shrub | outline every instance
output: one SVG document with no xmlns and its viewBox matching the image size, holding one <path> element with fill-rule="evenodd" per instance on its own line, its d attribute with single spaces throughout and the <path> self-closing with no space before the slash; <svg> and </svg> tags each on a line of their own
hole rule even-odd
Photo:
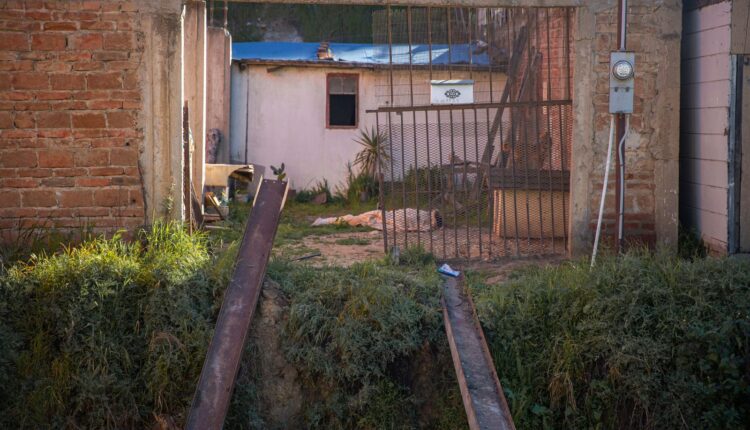
<svg viewBox="0 0 750 430">
<path fill-rule="evenodd" d="M 103 428 L 142 428 L 156 416 L 166 414 L 181 422 L 192 397 L 213 326 L 215 293 L 209 269 L 210 258 L 204 237 L 199 234 L 189 235 L 179 224 L 157 224 L 149 231 L 141 233 L 139 242 L 127 242 L 120 237 L 95 239 L 53 255 L 35 255 L 27 262 L 12 266 L 0 282 L 0 333 L 4 347 L 0 357 L 0 382 L 5 383 L 0 407 L 0 427 L 11 428 L 68 427 Z"/>
<path fill-rule="evenodd" d="M 299 371 L 306 387 L 315 387 L 316 397 L 305 407 L 307 426 L 318 428 L 414 428 L 430 418 L 420 415 L 419 407 L 430 395 L 441 398 L 458 389 L 452 370 L 443 328 L 439 302 L 439 280 L 433 265 L 404 267 L 391 266 L 384 263 L 360 263 L 348 268 L 319 268 L 275 262 L 269 270 L 269 276 L 278 282 L 290 302 L 282 343 L 287 358 Z M 432 393 L 414 391 L 414 385 L 420 356 L 426 348 L 436 356 L 442 357 L 444 366 L 439 366 L 431 378 L 434 384 Z M 446 401 L 444 407 L 449 412 L 462 408 L 457 394 L 452 405 Z"/>
<path fill-rule="evenodd" d="M 711 429 L 745 428 L 750 422 L 750 315 L 750 264 L 734 260 L 708 259 L 689 261 L 637 251 L 620 258 L 602 259 L 592 271 L 585 261 L 565 264 L 558 268 L 536 268 L 528 270 L 501 286 L 472 285 L 479 314 L 518 428 L 613 428 L 646 429 L 694 428 Z"/>
</svg>

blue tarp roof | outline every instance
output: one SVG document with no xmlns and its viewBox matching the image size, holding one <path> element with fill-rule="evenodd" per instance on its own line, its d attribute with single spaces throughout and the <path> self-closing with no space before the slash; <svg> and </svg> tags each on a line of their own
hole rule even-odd
<svg viewBox="0 0 750 430">
<path fill-rule="evenodd" d="M 393 45 L 392 50 L 386 45 L 376 44 L 332 43 L 328 44 L 333 54 L 333 60 L 318 60 L 317 52 L 320 43 L 297 42 L 238 42 L 232 44 L 232 59 L 236 60 L 328 63 L 332 62 L 355 63 L 366 65 L 388 65 L 392 53 L 393 65 L 409 65 L 409 45 Z M 488 65 L 488 57 L 486 52 L 480 52 L 479 46 L 464 44 L 452 44 L 448 50 L 448 45 L 439 45 L 433 44 L 431 49 L 433 65 L 461 64 Z M 413 65 L 429 65 L 430 46 L 425 44 L 411 45 L 411 60 Z"/>
</svg>

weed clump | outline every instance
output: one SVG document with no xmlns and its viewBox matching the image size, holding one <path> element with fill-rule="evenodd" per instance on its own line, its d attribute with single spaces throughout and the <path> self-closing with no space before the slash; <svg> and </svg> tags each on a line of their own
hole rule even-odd
<svg viewBox="0 0 750 430">
<path fill-rule="evenodd" d="M 750 305 L 750 264 L 733 259 L 698 259 L 691 261 L 658 254 L 635 252 L 620 258 L 602 259 L 592 271 L 586 262 L 573 262 L 554 268 L 531 268 L 502 286 L 487 286 L 475 281 L 472 288 L 479 313 L 517 428 L 613 428 L 646 429 L 698 428 L 707 429 L 745 428 L 750 420 Z"/>
<path fill-rule="evenodd" d="M 306 387 L 315 387 L 316 393 L 304 411 L 307 426 L 315 428 L 415 428 L 437 418 L 420 415 L 419 409 L 429 395 L 445 398 L 446 394 L 457 390 L 442 325 L 439 301 L 440 280 L 432 265 L 394 266 L 378 262 L 356 264 L 349 268 L 318 268 L 276 261 L 269 269 L 269 276 L 278 282 L 289 301 L 288 317 L 284 326 L 282 344 L 288 361 L 298 369 Z M 432 390 L 416 389 L 418 364 L 426 355 L 435 360 L 442 356 L 444 365 L 431 376 Z M 457 394 L 453 404 L 444 408 L 461 410 Z"/>
<path fill-rule="evenodd" d="M 93 428 L 142 428 L 159 416 L 168 415 L 178 423 L 184 421 L 184 414 L 192 396 L 212 330 L 214 291 L 205 237 L 199 234 L 189 234 L 178 224 L 161 223 L 139 235 L 139 241 L 129 242 L 120 237 L 95 239 L 53 255 L 33 255 L 29 261 L 11 266 L 0 280 L 0 336 L 4 345 L 0 354 L 0 380 L 4 387 L 0 399 L 0 428 L 74 427 Z"/>
</svg>

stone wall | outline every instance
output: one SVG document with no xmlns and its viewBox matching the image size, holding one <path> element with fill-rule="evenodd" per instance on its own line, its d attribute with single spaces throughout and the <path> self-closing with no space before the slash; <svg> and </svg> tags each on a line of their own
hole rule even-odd
<svg viewBox="0 0 750 430">
<path fill-rule="evenodd" d="M 0 190 L 0 235 L 7 239 L 24 229 L 41 226 L 64 230 L 103 232 L 120 228 L 131 229 L 144 223 L 151 215 L 144 197 L 152 194 L 157 185 L 144 183 L 140 162 L 144 158 L 155 159 L 146 144 L 153 130 L 144 123 L 144 104 L 147 95 L 153 103 L 153 93 L 168 87 L 169 82 L 152 82 L 143 78 L 153 59 L 146 45 L 153 45 L 153 34 L 145 34 L 142 27 L 163 15 L 172 16 L 171 25 L 179 30 L 180 3 L 171 0 L 156 6 L 140 1 L 55 1 L 11 0 L 0 2 Z M 170 40 L 160 40 L 166 45 L 179 43 L 180 31 L 171 31 Z M 169 160 L 160 167 L 172 171 Z M 161 110 L 170 108 L 162 101 Z"/>
</svg>

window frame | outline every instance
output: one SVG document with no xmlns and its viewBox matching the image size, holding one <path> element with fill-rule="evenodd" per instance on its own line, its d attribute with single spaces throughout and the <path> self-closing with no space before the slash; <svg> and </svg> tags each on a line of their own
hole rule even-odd
<svg viewBox="0 0 750 430">
<path fill-rule="evenodd" d="M 359 101 L 360 97 L 359 88 L 359 73 L 326 73 L 326 89 L 325 93 L 326 105 L 326 129 L 359 129 Z M 331 125 L 330 120 L 330 86 L 331 78 L 343 78 L 341 77 L 355 78 L 355 118 L 354 125 Z"/>
</svg>

